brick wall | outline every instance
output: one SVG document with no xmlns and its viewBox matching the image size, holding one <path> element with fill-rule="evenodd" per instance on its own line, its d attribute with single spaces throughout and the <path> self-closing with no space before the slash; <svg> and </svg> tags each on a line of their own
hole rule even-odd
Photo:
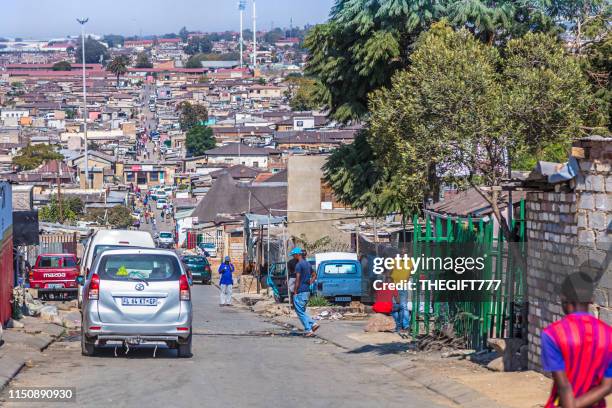
<svg viewBox="0 0 612 408">
<path fill-rule="evenodd" d="M 574 179 L 548 186 L 541 192 L 528 192 L 526 201 L 527 213 L 528 258 L 527 285 L 529 304 L 528 338 L 529 348 L 529 368 L 540 369 L 540 342 L 541 330 L 554 321 L 563 317 L 559 296 L 559 287 L 565 276 L 587 266 L 593 275 L 602 276 L 596 291 L 592 313 L 612 324 L 612 279 L 609 264 L 612 247 L 612 139 L 596 137 L 582 139 L 574 144 L 572 155 L 579 164 L 580 172 Z"/>
</svg>

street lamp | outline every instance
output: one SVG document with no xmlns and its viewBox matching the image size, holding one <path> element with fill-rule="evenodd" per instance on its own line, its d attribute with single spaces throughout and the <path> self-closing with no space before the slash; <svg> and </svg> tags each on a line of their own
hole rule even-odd
<svg viewBox="0 0 612 408">
<path fill-rule="evenodd" d="M 85 151 L 85 169 L 86 185 L 88 189 L 90 185 L 89 182 L 89 174 L 88 151 L 87 124 L 87 118 L 88 114 L 87 109 L 86 82 L 86 71 L 85 66 L 86 62 L 85 55 L 85 34 L 84 25 L 88 22 L 88 18 L 80 19 L 77 18 L 77 22 L 81 25 L 82 28 L 81 32 L 82 46 L 82 77 L 83 99 L 83 119 L 84 129 Z"/>
</svg>

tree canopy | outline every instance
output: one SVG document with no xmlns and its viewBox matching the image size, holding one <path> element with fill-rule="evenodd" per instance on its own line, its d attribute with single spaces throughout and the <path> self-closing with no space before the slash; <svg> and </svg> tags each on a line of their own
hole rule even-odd
<svg viewBox="0 0 612 408">
<path fill-rule="evenodd" d="M 61 214 L 60 213 L 60 207 L 57 195 L 52 195 L 48 204 L 39 209 L 39 220 L 43 222 L 58 223 L 73 222 L 83 215 L 84 206 L 82 200 L 78 197 L 62 197 Z"/>
<path fill-rule="evenodd" d="M 179 113 L 179 122 L 182 130 L 186 131 L 198 125 L 203 125 L 208 119 L 208 112 L 206 107 L 202 105 L 198 104 L 192 104 L 187 101 L 183 101 L 177 106 L 177 110 Z"/>
<path fill-rule="evenodd" d="M 179 34 L 180 39 L 181 37 L 182 42 L 186 42 L 185 43 L 189 40 L 188 39 L 189 32 L 185 26 L 184 26 L 180 29 Z"/>
<path fill-rule="evenodd" d="M 56 62 L 52 67 L 52 70 L 55 71 L 71 71 L 72 69 L 72 65 L 67 61 L 58 61 L 60 62 Z"/>
<path fill-rule="evenodd" d="M 210 127 L 203 125 L 196 125 L 188 130 L 186 134 L 186 139 L 185 143 L 187 152 L 189 156 L 201 156 L 208 150 L 213 149 L 216 145 L 216 140 L 213 136 L 213 132 Z"/>
<path fill-rule="evenodd" d="M 138 54 L 136 61 L 135 67 L 138 68 L 153 68 L 153 65 L 148 56 L 146 52 L 142 52 Z"/>
<path fill-rule="evenodd" d="M 109 48 L 114 48 L 119 46 L 123 46 L 125 39 L 123 36 L 119 35 L 112 34 L 108 34 L 103 36 L 102 41 L 106 43 L 107 44 Z"/>
<path fill-rule="evenodd" d="M 105 61 L 109 58 L 109 54 L 107 48 L 103 44 L 96 40 L 88 36 L 85 40 L 85 63 L 101 63 Z M 82 63 L 82 44 L 79 39 L 75 57 L 77 63 Z"/>
<path fill-rule="evenodd" d="M 116 75 L 117 81 L 117 88 L 119 85 L 119 81 L 120 77 L 128 72 L 128 67 L 130 63 L 129 57 L 121 55 L 118 55 L 110 62 L 107 68 L 109 71 Z"/>
<path fill-rule="evenodd" d="M 211 53 L 213 44 L 208 36 L 194 36 L 188 40 L 187 44 L 184 48 L 185 53 L 189 55 L 194 55 L 200 53 Z"/>
<path fill-rule="evenodd" d="M 47 144 L 35 144 L 37 145 L 28 144 L 20 150 L 19 154 L 12 158 L 12 162 L 17 168 L 19 170 L 32 170 L 51 160 L 59 160 L 64 159 L 62 155 L 56 152 L 52 146 Z"/>
</svg>

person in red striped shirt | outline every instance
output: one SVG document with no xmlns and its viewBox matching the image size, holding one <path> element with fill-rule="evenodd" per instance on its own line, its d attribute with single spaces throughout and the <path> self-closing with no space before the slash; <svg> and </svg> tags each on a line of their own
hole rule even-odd
<svg viewBox="0 0 612 408">
<path fill-rule="evenodd" d="M 545 408 L 561 407 L 568 408 L 590 407 L 595 408 L 606 407 L 605 397 L 612 392 L 612 327 L 588 313 L 593 297 L 595 284 L 588 274 L 581 272 L 570 274 L 563 282 L 561 288 L 561 301 L 563 310 L 566 315 L 563 319 L 553 323 L 545 328 L 541 337 L 542 365 L 544 370 L 552 373 L 554 384 Z"/>
</svg>

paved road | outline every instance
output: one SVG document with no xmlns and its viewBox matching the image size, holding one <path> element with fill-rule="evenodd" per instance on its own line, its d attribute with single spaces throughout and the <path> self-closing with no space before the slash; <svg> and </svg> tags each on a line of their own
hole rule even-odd
<svg viewBox="0 0 612 408">
<path fill-rule="evenodd" d="M 347 353 L 335 346 L 318 340 L 295 336 L 264 320 L 249 311 L 235 307 L 219 308 L 218 303 L 218 290 L 213 286 L 194 286 L 193 295 L 196 312 L 194 318 L 194 356 L 190 359 L 177 359 L 173 350 L 159 349 L 155 359 L 151 347 L 133 350 L 126 356 L 114 357 L 113 348 L 105 348 L 99 357 L 81 357 L 78 336 L 55 344 L 45 351 L 43 360 L 36 361 L 33 367 L 24 369 L 11 386 L 76 386 L 78 407 L 134 407 L 138 406 L 161 407 L 340 407 L 439 407 L 436 397 L 414 385 L 384 366 Z M 5 407 L 24 407 L 25 404 L 6 402 Z M 55 406 L 47 403 L 28 406 Z"/>
</svg>

